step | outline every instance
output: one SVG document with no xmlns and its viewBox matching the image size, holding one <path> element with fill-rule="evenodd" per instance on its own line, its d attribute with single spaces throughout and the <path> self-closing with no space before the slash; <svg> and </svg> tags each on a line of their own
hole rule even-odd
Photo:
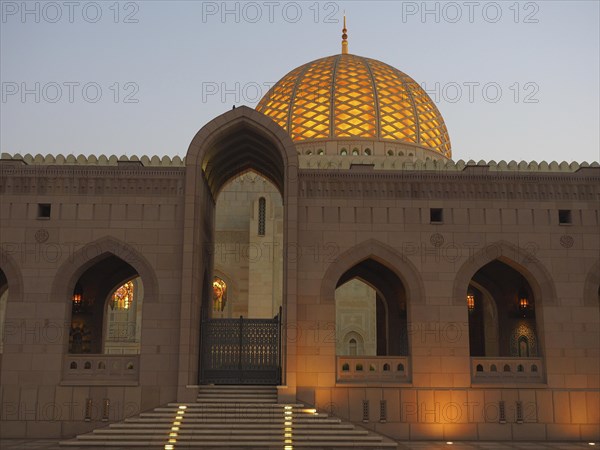
<svg viewBox="0 0 600 450">
<path fill-rule="evenodd" d="M 237 448 L 270 449 L 294 448 L 345 449 L 397 448 L 397 444 L 384 437 L 325 414 L 299 403 L 279 403 L 276 388 L 260 386 L 200 386 L 196 402 L 190 403 L 169 403 L 125 420 L 60 443 L 61 446 L 70 447 L 154 448 L 167 449 L 183 448 L 196 449 L 222 448 L 227 449 Z"/>
<path fill-rule="evenodd" d="M 211 392 L 209 393 L 199 393 L 197 397 L 200 398 L 225 398 L 223 399 L 234 398 L 277 398 L 277 393 L 258 393 L 242 392 L 238 393 L 234 392 L 221 393 Z"/>
<path fill-rule="evenodd" d="M 200 448 L 222 447 L 226 448 L 239 447 L 249 447 L 256 448 L 257 446 L 265 450 L 273 448 L 280 449 L 289 444 L 282 441 L 276 443 L 269 441 L 257 441 L 249 442 L 245 440 L 237 441 L 209 441 L 203 442 L 201 447 L 197 442 L 177 442 L 173 448 L 187 447 Z M 293 447 L 316 447 L 314 448 L 332 447 L 338 450 L 349 449 L 380 448 L 397 448 L 397 444 L 391 441 L 373 442 L 343 443 L 339 443 L 315 440 L 316 441 L 293 442 Z M 83 447 L 92 447 L 96 446 L 111 447 L 138 447 L 142 448 L 149 447 L 165 448 L 165 441 L 159 442 L 155 442 L 146 440 L 134 441 L 118 441 L 102 442 L 90 441 L 73 440 L 59 442 L 60 446 Z"/>
<path fill-rule="evenodd" d="M 291 439 L 295 442 L 311 441 L 315 440 L 340 442 L 345 441 L 353 441 L 368 442 L 382 441 L 381 436 L 371 435 L 348 435 L 324 434 L 317 437 L 311 434 L 298 435 L 292 433 Z M 168 433 L 163 433 L 149 436 L 148 434 L 134 434 L 130 435 L 124 434 L 107 435 L 101 434 L 87 434 L 77 437 L 83 441 L 88 441 L 92 440 L 97 441 L 128 440 L 160 440 L 165 441 L 169 439 Z M 187 435 L 178 433 L 176 438 L 177 442 L 195 440 L 200 442 L 208 440 L 213 441 L 224 440 L 228 441 L 241 439 L 240 435 L 222 434 L 209 434 L 197 435 L 193 434 Z M 254 435 L 244 435 L 243 439 L 250 441 L 262 440 L 279 441 L 284 440 L 284 433 L 274 434 L 263 434 Z"/>
<path fill-rule="evenodd" d="M 260 417 L 272 418 L 275 417 L 291 416 L 293 418 L 299 418 L 304 416 L 315 417 L 329 417 L 324 413 L 309 414 L 298 410 L 294 411 L 293 409 L 285 410 L 272 410 L 256 408 L 234 408 L 230 409 L 224 408 L 214 408 L 210 410 L 198 410 L 194 411 L 186 410 L 185 417 Z M 178 414 L 176 411 L 153 411 L 139 414 L 140 417 L 164 417 L 172 419 Z"/>
<path fill-rule="evenodd" d="M 312 409 L 300 403 L 266 403 L 258 402 L 253 404 L 244 403 L 244 407 L 248 406 L 252 406 L 268 408 L 284 408 L 289 406 L 293 408 L 301 408 Z M 178 408 L 181 406 L 186 406 L 187 410 L 195 408 L 201 408 L 210 407 L 212 404 L 205 404 L 207 403 L 199 404 L 196 402 L 192 403 L 169 403 L 165 406 L 160 408 L 168 408 L 166 407 Z M 213 403 L 212 405 L 217 406 L 221 406 L 223 403 Z M 231 404 L 230 404 L 225 405 L 230 408 Z"/>
<path fill-rule="evenodd" d="M 356 428 L 352 424 L 334 423 L 298 423 L 294 421 L 291 427 L 295 430 L 302 430 L 306 429 L 313 430 L 326 430 L 330 429 L 339 430 L 352 430 Z M 142 422 L 138 423 L 132 422 L 120 423 L 110 424 L 108 428 L 102 428 L 94 431 L 110 429 L 156 429 L 156 423 L 148 423 Z M 185 422 L 180 425 L 180 429 L 202 430 L 205 429 L 231 429 L 231 424 L 215 423 L 210 424 L 201 422 L 199 423 L 189 423 Z M 281 430 L 287 426 L 283 424 L 261 423 L 261 429 L 268 429 Z M 238 423 L 235 428 L 242 430 L 253 430 L 257 428 L 255 423 Z M 173 424 L 169 422 L 164 429 L 168 431 Z"/>
<path fill-rule="evenodd" d="M 186 424 L 191 423 L 205 423 L 210 424 L 215 423 L 225 423 L 234 424 L 247 423 L 256 425 L 259 424 L 261 425 L 265 423 L 264 418 L 263 420 L 238 418 L 234 420 L 230 420 L 227 422 L 223 422 L 223 418 L 206 418 L 202 419 L 198 418 L 187 418 L 183 420 Z M 124 420 L 127 423 L 141 423 L 168 424 L 173 424 L 173 419 L 159 418 L 129 418 Z M 341 423 L 340 419 L 333 418 L 311 419 L 302 419 L 298 418 L 293 420 L 293 424 L 314 424 L 315 422 L 327 424 L 332 424 Z M 267 423 L 276 424 L 283 424 L 286 420 L 277 418 L 271 420 Z"/>
<path fill-rule="evenodd" d="M 252 399 L 242 400 L 238 399 L 224 400 L 218 403 L 216 403 L 214 398 L 204 400 L 198 399 L 198 403 L 203 405 L 208 403 L 211 404 L 223 405 L 228 404 L 252 403 L 273 404 L 278 403 L 276 398 L 270 401 L 266 400 L 258 400 L 254 398 Z"/>
<path fill-rule="evenodd" d="M 277 392 L 277 388 L 269 386 L 213 386 L 201 386 L 198 388 L 198 392 Z"/>
<path fill-rule="evenodd" d="M 236 434 L 251 435 L 272 435 L 281 436 L 285 433 L 284 428 L 237 429 L 225 428 L 218 429 L 214 428 L 196 429 L 182 428 L 181 426 L 177 432 L 180 435 L 186 435 L 201 436 L 209 434 L 220 435 L 232 435 Z M 337 428 L 319 429 L 306 428 L 302 429 L 294 428 L 292 431 L 293 435 L 304 436 L 308 433 L 311 435 L 330 435 L 334 432 L 336 436 L 346 435 L 350 436 L 365 436 L 369 434 L 367 430 L 347 429 L 341 430 Z M 156 428 L 148 430 L 132 429 L 103 428 L 92 432 L 97 436 L 132 435 L 139 435 L 143 436 L 157 434 L 164 436 L 170 432 L 170 430 L 157 430 Z M 88 435 L 82 435 L 83 438 Z"/>
<path fill-rule="evenodd" d="M 309 410 L 302 407 L 293 407 L 285 410 L 283 407 L 268 407 L 271 405 L 255 405 L 251 404 L 231 405 L 227 405 L 201 405 L 197 407 L 189 407 L 185 409 L 185 414 L 208 414 L 224 412 L 241 413 L 252 412 L 276 415 L 289 411 L 295 414 L 314 414 Z M 152 412 L 168 414 L 177 414 L 180 409 L 173 407 L 162 407 L 160 408 L 155 408 Z"/>
<path fill-rule="evenodd" d="M 197 397 L 198 400 L 202 400 L 215 399 L 220 401 L 227 400 L 247 399 L 260 400 L 277 400 L 277 394 L 202 394 Z"/>
<path fill-rule="evenodd" d="M 267 429 L 248 429 L 224 428 L 218 429 L 214 428 L 198 429 L 191 429 L 186 427 L 180 426 L 177 432 L 180 435 L 196 435 L 198 436 L 210 434 L 219 435 L 237 435 L 241 434 L 246 435 L 276 435 L 281 437 L 285 433 L 284 427 Z M 343 435 L 360 436 L 368 435 L 368 431 L 356 429 L 338 429 L 340 428 L 320 429 L 309 428 L 299 429 L 294 427 L 292 432 L 294 436 L 302 436 L 308 433 L 311 435 L 340 435 L 343 430 Z M 102 429 L 97 429 L 93 431 L 93 435 L 115 435 L 119 434 L 130 435 L 148 435 L 146 434 L 164 436 L 170 432 L 170 428 L 165 430 L 157 429 L 141 430 L 137 428 L 133 429 L 125 429 L 106 428 Z M 82 434 L 82 438 L 86 436 Z"/>
</svg>

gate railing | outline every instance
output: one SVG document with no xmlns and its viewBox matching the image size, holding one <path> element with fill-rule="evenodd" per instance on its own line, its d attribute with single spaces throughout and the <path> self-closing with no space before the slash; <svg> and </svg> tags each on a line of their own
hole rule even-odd
<svg viewBox="0 0 600 450">
<path fill-rule="evenodd" d="M 279 313 L 272 319 L 249 319 L 241 317 L 237 319 L 210 319 L 206 318 L 202 320 L 201 347 L 201 383 L 228 384 L 279 384 L 281 380 L 281 307 Z"/>
</svg>

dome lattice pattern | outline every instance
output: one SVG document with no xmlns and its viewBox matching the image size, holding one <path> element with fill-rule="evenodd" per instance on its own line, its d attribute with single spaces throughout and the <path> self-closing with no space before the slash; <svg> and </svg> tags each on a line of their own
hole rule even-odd
<svg viewBox="0 0 600 450">
<path fill-rule="evenodd" d="M 294 69 L 273 86 L 261 100 L 256 109 L 271 118 L 289 133 L 295 142 L 319 139 L 357 138 L 400 141 L 429 148 L 447 157 L 452 156 L 449 136 L 441 114 L 427 93 L 408 75 L 380 61 L 349 54 L 340 54 L 319 59 Z"/>
</svg>

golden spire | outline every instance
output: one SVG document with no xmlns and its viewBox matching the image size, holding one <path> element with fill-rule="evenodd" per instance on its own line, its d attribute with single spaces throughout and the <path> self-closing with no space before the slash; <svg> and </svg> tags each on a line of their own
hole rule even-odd
<svg viewBox="0 0 600 450">
<path fill-rule="evenodd" d="M 346 18 L 345 14 L 343 19 L 342 42 L 342 54 L 348 54 L 348 47 L 346 22 Z"/>
</svg>

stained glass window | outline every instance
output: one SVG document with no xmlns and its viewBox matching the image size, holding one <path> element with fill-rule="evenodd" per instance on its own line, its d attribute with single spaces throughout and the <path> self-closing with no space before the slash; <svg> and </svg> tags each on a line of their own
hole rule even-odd
<svg viewBox="0 0 600 450">
<path fill-rule="evenodd" d="M 128 310 L 131 306 L 133 302 L 134 294 L 134 285 L 132 281 L 128 281 L 117 289 L 114 293 L 111 300 L 111 309 L 124 310 Z"/>
<path fill-rule="evenodd" d="M 227 296 L 227 285 L 222 279 L 218 277 L 214 277 L 213 284 L 213 312 L 222 312 L 226 306 Z"/>
</svg>

